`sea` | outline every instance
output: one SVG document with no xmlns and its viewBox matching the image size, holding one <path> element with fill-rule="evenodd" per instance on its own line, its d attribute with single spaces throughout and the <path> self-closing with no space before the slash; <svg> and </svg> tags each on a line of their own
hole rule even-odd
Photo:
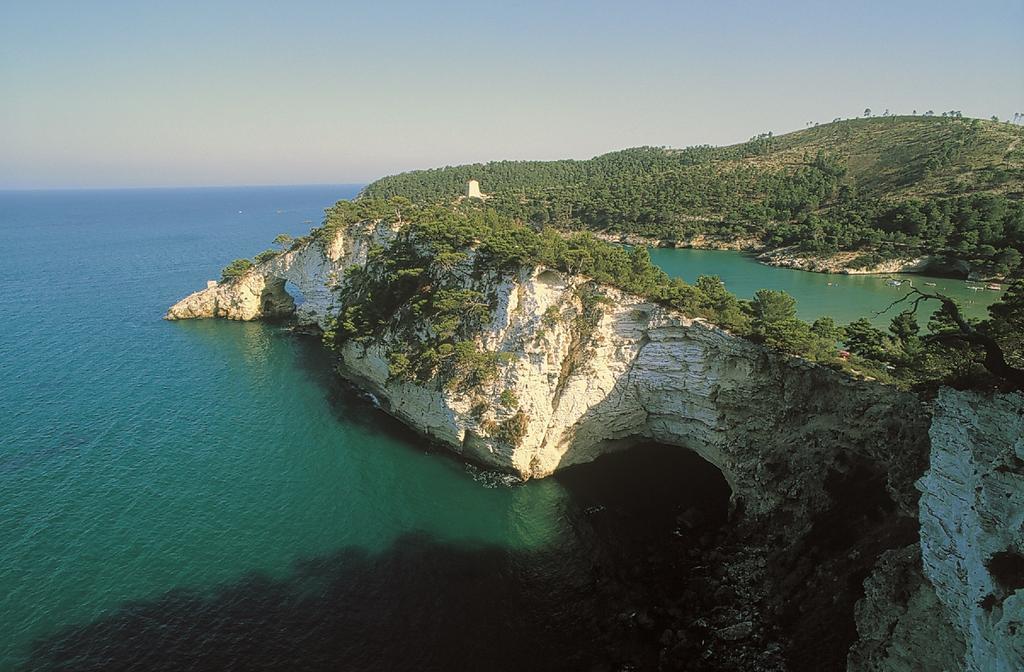
<svg viewBox="0 0 1024 672">
<path fill-rule="evenodd" d="M 278 233 L 300 236 L 321 222 L 325 206 L 358 193 L 360 184 L 287 187 L 0 192 L 0 317 L 0 670 L 536 670 L 641 669 L 657 651 L 660 629 L 635 627 L 644 599 L 668 591 L 663 583 L 639 587 L 649 559 L 667 556 L 674 576 L 688 572 L 673 559 L 694 553 L 726 522 L 729 490 L 721 474 L 694 454 L 676 447 L 645 445 L 529 483 L 466 464 L 402 427 L 334 374 L 331 359 L 316 338 L 291 333 L 286 326 L 222 321 L 163 321 L 168 306 L 213 279 L 230 260 L 267 250 Z M 765 267 L 738 253 L 653 249 L 653 259 L 674 276 L 716 274 L 743 297 L 762 287 L 790 290 L 806 319 L 829 313 L 842 322 L 882 308 L 900 294 L 885 279 L 822 275 Z M 965 282 L 915 278 L 959 290 L 979 313 L 996 295 L 963 289 Z M 697 531 L 679 521 L 703 520 Z"/>
<path fill-rule="evenodd" d="M 166 307 L 218 276 L 228 261 L 265 250 L 277 234 L 302 235 L 321 222 L 325 206 L 358 193 L 359 185 L 0 193 L 0 239 L 6 247 L 0 273 L 0 670 L 587 670 L 616 656 L 609 623 L 617 618 L 634 551 L 645 554 L 667 538 L 679 543 L 678 514 L 697 507 L 716 525 L 725 520 L 728 488 L 717 470 L 685 450 L 647 445 L 550 478 L 523 482 L 462 463 L 399 425 L 336 376 L 320 342 L 273 325 L 219 321 L 164 322 Z"/>
</svg>

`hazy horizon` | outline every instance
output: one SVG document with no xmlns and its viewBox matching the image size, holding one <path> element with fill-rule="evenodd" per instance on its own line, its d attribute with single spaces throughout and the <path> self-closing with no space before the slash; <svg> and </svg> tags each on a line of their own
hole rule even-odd
<svg viewBox="0 0 1024 672">
<path fill-rule="evenodd" d="M 466 2 L 367 4 L 300 2 L 287 9 L 237 2 L 152 8 L 125 2 L 18 4 L 0 14 L 0 190 L 364 184 L 384 175 L 414 169 L 507 159 L 581 159 L 638 145 L 733 144 L 765 131 L 783 133 L 863 113 L 962 110 L 965 116 L 1006 118 L 1024 109 L 1024 84 L 1019 65 L 1024 55 L 1024 1 L 989 0 L 972 4 L 912 1 L 898 4 L 876 2 L 830 7 L 810 2 L 764 3 L 525 3 L 495 7 Z"/>
<path fill-rule="evenodd" d="M 123 191 L 202 190 L 235 189 L 273 189 L 322 188 L 329 187 L 333 188 L 356 187 L 363 188 L 371 182 L 320 182 L 316 183 L 247 184 L 215 184 L 193 185 L 163 185 L 117 186 L 73 187 L 38 187 L 16 188 L 0 188 L 0 193 L 43 192 Z"/>
</svg>

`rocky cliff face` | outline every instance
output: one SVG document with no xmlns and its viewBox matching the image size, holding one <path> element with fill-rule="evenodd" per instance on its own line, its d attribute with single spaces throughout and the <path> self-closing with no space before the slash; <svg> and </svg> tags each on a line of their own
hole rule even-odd
<svg viewBox="0 0 1024 672">
<path fill-rule="evenodd" d="M 354 225 L 339 231 L 328 240 L 312 240 L 255 266 L 239 278 L 219 283 L 210 280 L 207 288 L 191 294 L 171 307 L 164 318 L 169 320 L 215 318 L 238 320 L 276 319 L 294 316 L 302 323 L 324 323 L 336 310 L 335 292 L 345 268 L 364 263 L 370 247 L 384 244 L 392 238 L 398 227 L 386 222 L 375 222 Z M 298 308 L 285 287 L 289 281 L 303 294 L 304 302 Z"/>
<path fill-rule="evenodd" d="M 339 356 L 343 373 L 378 396 L 385 410 L 469 459 L 528 477 L 539 477 L 646 439 L 691 449 L 723 471 L 745 520 L 765 522 L 754 532 L 759 544 L 785 548 L 774 576 L 781 611 L 834 589 L 835 574 L 867 574 L 866 595 L 858 607 L 860 640 L 850 656 L 849 669 L 916 670 L 926 660 L 944 668 L 951 661 L 964 661 L 969 670 L 1019 670 L 1024 650 L 1020 640 L 1023 593 L 1024 456 L 1020 399 L 992 402 L 944 392 L 934 415 L 915 396 L 847 376 L 764 348 L 659 305 L 549 269 L 524 267 L 513 273 L 462 273 L 460 283 L 490 298 L 492 322 L 477 338 L 480 349 L 509 353 L 495 378 L 475 389 L 448 391 L 438 384 L 420 384 L 391 378 L 387 353 L 406 335 L 386 333 L 373 342 L 346 342 Z M 291 280 L 306 297 L 297 319 L 324 327 L 341 306 L 336 289 L 347 267 L 364 263 L 370 246 L 389 242 L 397 227 L 380 222 L 354 225 L 325 240 L 312 241 L 260 265 L 241 278 L 193 294 L 169 309 L 167 319 L 218 317 L 246 320 L 281 316 L 294 310 L 283 284 Z M 921 542 L 913 543 L 920 495 Z M 944 643 L 928 650 L 927 632 Z M 930 443 L 932 467 L 914 489 L 928 462 Z M 852 547 L 844 535 L 868 540 Z"/>
<path fill-rule="evenodd" d="M 785 507 L 807 512 L 828 502 L 825 482 L 830 473 L 840 477 L 857 466 L 889 472 L 891 496 L 912 507 L 912 479 L 923 469 L 928 417 L 916 399 L 879 386 L 857 382 L 818 366 L 766 350 L 705 323 L 607 287 L 592 287 L 587 281 L 542 269 L 523 269 L 515 276 L 470 281 L 469 286 L 497 297 L 493 322 L 480 339 L 484 348 L 513 354 L 496 379 L 478 389 L 451 394 L 439 388 L 389 379 L 386 353 L 392 348 L 389 336 L 372 345 L 348 343 L 341 354 L 346 372 L 378 395 L 393 414 L 473 460 L 535 478 L 641 440 L 652 440 L 692 449 L 723 471 L 737 499 L 755 514 Z M 584 292 L 599 292 L 604 298 L 594 323 L 581 330 Z M 510 391 L 518 402 L 510 407 L 498 401 L 504 391 Z M 503 429 L 514 421 L 519 428 L 513 441 Z"/>
<path fill-rule="evenodd" d="M 864 582 L 865 596 L 856 604 L 855 611 L 859 638 L 851 648 L 848 658 L 848 672 L 882 672 L 951 671 L 964 669 L 965 645 L 963 636 L 952 624 L 949 612 L 937 596 L 933 587 L 922 573 L 920 548 L 916 543 L 884 552 L 879 558 L 872 573 Z"/>
<path fill-rule="evenodd" d="M 936 404 L 931 430 L 931 466 L 920 480 L 921 553 L 924 573 L 966 644 L 965 670 L 1003 672 L 1024 669 L 1024 395 L 990 396 L 944 389 Z"/>
</svg>

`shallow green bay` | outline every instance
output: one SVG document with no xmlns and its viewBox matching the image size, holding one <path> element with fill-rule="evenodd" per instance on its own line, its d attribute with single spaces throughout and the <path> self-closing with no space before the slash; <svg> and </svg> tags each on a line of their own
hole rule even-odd
<svg viewBox="0 0 1024 672">
<path fill-rule="evenodd" d="M 671 276 L 693 282 L 701 275 L 718 275 L 724 280 L 727 288 L 742 298 L 750 298 L 760 288 L 784 290 L 796 298 L 798 315 L 807 321 L 829 314 L 841 325 L 864 316 L 880 326 L 886 326 L 901 307 L 876 317 L 874 313 L 885 310 L 890 303 L 906 294 L 911 283 L 923 291 L 942 293 L 955 299 L 960 303 L 966 315 L 978 318 L 987 317 L 987 307 L 997 300 L 1001 292 L 990 290 L 972 291 L 968 286 L 981 286 L 985 283 L 912 274 L 886 275 L 850 275 L 813 273 L 769 266 L 759 263 L 749 255 L 734 251 L 652 248 L 650 254 L 653 262 Z M 897 288 L 886 283 L 892 279 L 905 283 Z M 923 327 L 926 322 L 923 310 L 919 321 Z"/>
</svg>

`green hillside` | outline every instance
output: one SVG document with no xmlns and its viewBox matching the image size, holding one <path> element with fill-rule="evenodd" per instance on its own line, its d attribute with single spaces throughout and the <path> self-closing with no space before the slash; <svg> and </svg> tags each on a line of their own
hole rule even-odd
<svg viewBox="0 0 1024 672">
<path fill-rule="evenodd" d="M 1024 193 L 1024 127 L 992 121 L 956 118 L 904 116 L 850 120 L 823 125 L 777 137 L 769 159 L 761 165 L 797 167 L 805 154 L 823 151 L 841 160 L 848 170 L 844 183 L 857 186 L 863 194 L 881 197 L 935 197 L 978 192 L 1006 194 L 1020 199 Z"/>
<path fill-rule="evenodd" d="M 807 255 L 826 255 L 841 251 L 858 251 L 874 260 L 925 252 L 965 259 L 1002 276 L 1019 266 L 1024 244 L 1024 127 L 999 122 L 950 117 L 909 117 L 903 116 L 839 121 L 776 137 L 765 133 L 741 144 L 724 147 L 699 146 L 682 149 L 643 147 L 610 153 L 584 161 L 502 161 L 404 173 L 375 181 L 364 190 L 367 197 L 403 196 L 419 203 L 451 203 L 458 199 L 469 179 L 478 179 L 491 207 L 524 221 L 563 228 L 634 234 L 669 240 L 688 240 L 699 234 L 759 240 L 771 247 L 797 245 Z"/>
</svg>

